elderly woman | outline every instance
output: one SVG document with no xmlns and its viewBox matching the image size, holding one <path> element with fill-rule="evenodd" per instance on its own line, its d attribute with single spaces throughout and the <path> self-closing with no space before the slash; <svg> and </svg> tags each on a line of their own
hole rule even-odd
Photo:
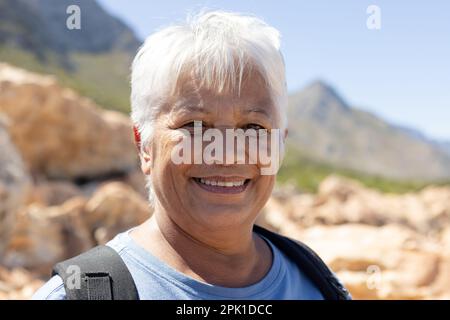
<svg viewBox="0 0 450 320">
<path fill-rule="evenodd" d="M 57 266 L 53 277 L 35 294 L 34 299 L 345 299 L 349 295 L 321 260 L 304 245 L 255 226 L 255 220 L 270 196 L 275 180 L 275 172 L 266 173 L 259 152 L 272 151 L 271 160 L 276 162 L 282 155 L 287 123 L 286 116 L 287 95 L 284 66 L 277 30 L 254 17 L 217 11 L 199 14 L 184 25 L 170 26 L 151 35 L 137 53 L 132 68 L 132 114 L 143 173 L 147 176 L 150 203 L 154 212 L 151 218 L 141 225 L 118 235 L 105 246 L 96 248 Z M 257 144 L 256 150 L 244 150 L 230 146 L 221 133 L 240 129 L 239 133 L 251 131 L 243 147 L 256 148 L 249 140 L 260 142 L 278 134 L 269 144 Z M 199 137 L 211 142 L 214 134 L 215 150 L 209 153 L 211 159 L 202 158 L 209 145 L 189 144 L 178 154 L 180 143 Z M 245 161 L 236 161 L 235 154 L 242 153 Z M 217 130 L 205 137 L 210 129 Z M 174 161 L 182 155 L 184 161 Z"/>
</svg>

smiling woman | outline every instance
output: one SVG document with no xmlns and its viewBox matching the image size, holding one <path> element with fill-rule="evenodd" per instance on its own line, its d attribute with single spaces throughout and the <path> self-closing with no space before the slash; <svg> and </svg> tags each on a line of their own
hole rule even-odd
<svg viewBox="0 0 450 320">
<path fill-rule="evenodd" d="M 286 137 L 286 110 L 287 96 L 284 65 L 277 31 L 257 18 L 228 12 L 215 11 L 200 14 L 188 20 L 187 24 L 168 27 L 150 36 L 138 52 L 132 66 L 132 114 L 143 173 L 147 176 L 150 202 L 154 209 L 154 215 L 143 224 L 116 236 L 108 245 L 118 253 L 132 277 L 139 299 L 316 299 L 348 297 L 326 266 L 303 245 L 255 226 L 255 220 L 270 196 L 275 182 L 275 174 L 263 174 L 261 158 L 257 157 L 256 161 L 224 161 L 216 154 L 229 149 L 228 141 L 221 141 L 213 152 L 217 158 L 211 163 L 195 160 L 198 152 L 194 147 L 190 161 L 175 164 L 172 155 L 184 132 L 190 138 L 194 123 L 199 122 L 207 128 L 219 130 L 261 130 L 270 135 L 277 129 L 282 133 L 275 141 L 282 146 Z M 55 270 L 60 273 L 54 277 L 36 294 L 34 298 L 59 299 L 77 296 L 73 292 L 84 288 L 71 288 L 67 276 L 60 267 Z M 89 281 L 87 297 L 111 296 L 97 294 L 100 285 Z M 95 260 L 92 254 L 70 261 L 82 269 L 88 259 Z M 267 145 L 258 145 L 258 152 L 265 148 L 272 149 Z M 113 282 L 114 293 L 121 282 Z M 232 154 L 240 153 L 233 145 Z M 91 273 L 93 261 L 89 261 Z"/>
</svg>

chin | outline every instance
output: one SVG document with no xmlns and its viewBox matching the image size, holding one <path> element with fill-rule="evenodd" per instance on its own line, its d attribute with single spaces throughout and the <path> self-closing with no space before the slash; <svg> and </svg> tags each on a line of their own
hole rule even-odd
<svg viewBox="0 0 450 320">
<path fill-rule="evenodd" d="M 222 206 L 218 208 L 212 208 L 209 210 L 202 209 L 204 213 L 200 214 L 196 213 L 196 217 L 195 220 L 202 225 L 209 229 L 219 229 L 224 228 L 237 227 L 245 224 L 253 220 L 250 213 L 244 213 L 249 212 L 248 208 L 246 209 L 228 205 L 228 207 Z"/>
</svg>

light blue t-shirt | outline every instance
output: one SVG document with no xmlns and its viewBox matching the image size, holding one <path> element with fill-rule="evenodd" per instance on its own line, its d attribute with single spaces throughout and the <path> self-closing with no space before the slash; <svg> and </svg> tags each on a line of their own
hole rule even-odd
<svg viewBox="0 0 450 320">
<path fill-rule="evenodd" d="M 268 243 L 273 253 L 273 263 L 265 277 L 258 282 L 249 286 L 238 288 L 232 288 L 208 284 L 192 278 L 178 271 L 160 260 L 135 242 L 129 235 L 130 230 L 119 234 L 107 244 L 117 251 L 127 266 L 135 282 L 140 299 L 145 300 L 197 300 L 206 299 L 213 300 L 217 299 L 270 300 L 290 299 L 323 300 L 322 294 L 298 267 L 295 263 L 274 246 L 268 239 L 263 237 Z M 58 276 L 54 276 L 35 293 L 32 299 L 39 300 L 65 300 L 65 291 L 62 279 Z"/>
</svg>

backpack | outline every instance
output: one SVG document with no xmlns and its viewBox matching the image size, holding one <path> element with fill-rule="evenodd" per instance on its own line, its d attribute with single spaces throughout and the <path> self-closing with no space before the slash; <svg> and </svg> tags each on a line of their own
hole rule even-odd
<svg viewBox="0 0 450 320">
<path fill-rule="evenodd" d="M 139 300 L 139 296 L 133 279 L 127 267 L 117 252 L 109 246 L 103 245 L 93 248 L 75 257 L 56 264 L 52 271 L 52 276 L 59 275 L 63 280 L 66 293 L 66 299 L 71 300 Z M 314 251 L 301 242 L 289 238 L 270 231 L 255 224 L 253 230 L 270 241 L 297 265 L 321 292 L 325 300 L 351 300 L 351 295 L 334 274 Z M 70 283 L 73 273 L 69 272 L 71 266 L 78 266 L 81 278 L 78 288 Z"/>
</svg>

